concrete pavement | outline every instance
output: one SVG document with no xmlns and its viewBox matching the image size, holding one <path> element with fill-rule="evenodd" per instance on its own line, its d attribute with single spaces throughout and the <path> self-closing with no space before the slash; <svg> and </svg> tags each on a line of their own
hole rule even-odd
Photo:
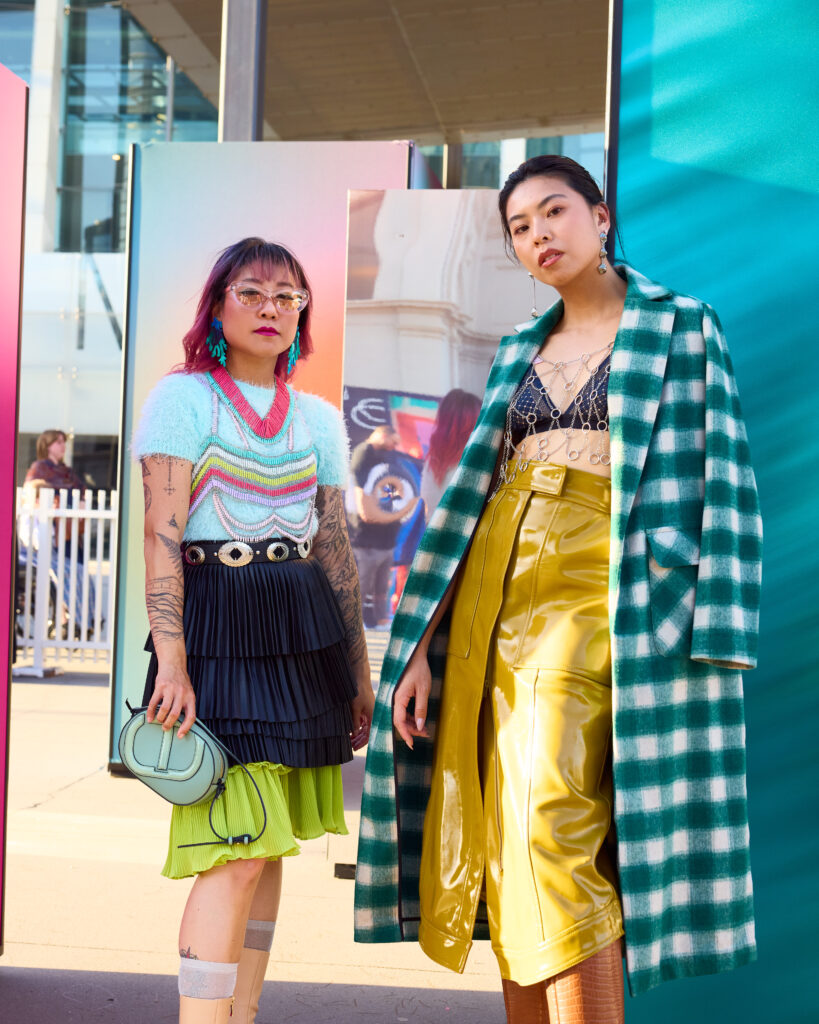
<svg viewBox="0 0 819 1024">
<path fill-rule="evenodd" d="M 176 1018 L 177 928 L 190 883 L 163 879 L 159 873 L 167 845 L 168 805 L 134 779 L 113 777 L 107 771 L 109 696 L 106 674 L 88 672 L 45 681 L 15 680 L 12 689 L 10 769 L 4 956 L 0 957 L 0 1021 L 10 1024 L 103 1024 L 171 1024 Z M 303 844 L 301 856 L 286 859 L 284 893 L 258 1024 L 350 1024 L 354 1022 L 431 1024 L 443 1021 L 498 1024 L 505 1020 L 497 966 L 487 943 L 476 943 L 462 977 L 437 967 L 414 944 L 358 945 L 352 941 L 353 882 L 334 877 L 334 864 L 355 862 L 363 761 L 360 755 L 344 769 L 348 837 L 331 836 Z M 377 655 L 379 637 L 371 637 Z"/>
</svg>

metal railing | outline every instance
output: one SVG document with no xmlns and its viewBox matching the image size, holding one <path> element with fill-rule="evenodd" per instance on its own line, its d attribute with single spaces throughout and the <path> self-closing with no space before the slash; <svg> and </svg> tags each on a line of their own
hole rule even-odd
<svg viewBox="0 0 819 1024">
<path fill-rule="evenodd" d="M 113 630 L 118 492 L 40 489 L 37 493 L 25 486 L 17 490 L 17 555 L 14 621 L 16 649 L 15 673 L 42 676 L 85 659 L 110 665 Z"/>
</svg>

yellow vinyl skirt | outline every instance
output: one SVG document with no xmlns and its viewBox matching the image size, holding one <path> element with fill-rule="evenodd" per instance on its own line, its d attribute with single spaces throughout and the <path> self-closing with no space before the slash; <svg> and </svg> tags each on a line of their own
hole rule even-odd
<svg viewBox="0 0 819 1024">
<path fill-rule="evenodd" d="M 622 934 L 622 919 L 609 840 L 612 813 L 611 754 L 611 673 L 608 610 L 610 480 L 584 471 L 534 461 L 498 490 L 481 517 L 455 593 L 422 854 L 420 944 L 431 959 L 460 972 L 465 967 L 479 901 L 485 898 L 492 944 L 503 977 L 525 986 L 552 977 L 607 946 Z"/>
</svg>

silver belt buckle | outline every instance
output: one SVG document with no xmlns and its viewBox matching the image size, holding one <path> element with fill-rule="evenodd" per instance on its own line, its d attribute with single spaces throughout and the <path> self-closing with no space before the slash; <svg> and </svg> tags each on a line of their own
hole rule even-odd
<svg viewBox="0 0 819 1024">
<path fill-rule="evenodd" d="M 302 559 L 306 559 L 310 553 L 312 546 L 312 539 L 297 543 L 297 550 L 299 555 Z"/>
<path fill-rule="evenodd" d="M 203 564 L 206 558 L 205 551 L 198 545 L 190 544 L 185 547 L 183 554 L 185 560 L 189 565 L 196 566 Z"/>
<path fill-rule="evenodd" d="M 280 540 L 271 542 L 268 546 L 266 553 L 269 560 L 273 562 L 281 562 L 288 559 L 290 550 L 287 544 Z"/>
<path fill-rule="evenodd" d="M 253 555 L 253 551 L 249 544 L 239 541 L 228 541 L 220 547 L 217 554 L 220 561 L 227 566 L 236 567 L 245 565 L 252 561 Z"/>
</svg>

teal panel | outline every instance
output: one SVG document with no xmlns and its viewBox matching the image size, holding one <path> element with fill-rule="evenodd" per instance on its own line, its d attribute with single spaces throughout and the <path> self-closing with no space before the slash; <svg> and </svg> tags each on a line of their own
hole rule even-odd
<svg viewBox="0 0 819 1024">
<path fill-rule="evenodd" d="M 793 43 L 819 36 L 819 5 L 801 0 L 754 0 L 742 4 L 696 0 L 658 0 L 654 4 L 652 59 L 653 69 L 651 154 L 659 159 L 695 166 L 763 183 L 819 193 L 819 135 L 815 129 L 816 99 L 819 94 L 819 61 L 815 47 Z M 805 135 L 802 145 L 793 145 L 794 138 Z"/>
<path fill-rule="evenodd" d="M 617 210 L 626 259 L 651 277 L 711 302 L 720 314 L 731 347 L 759 485 L 766 530 L 760 667 L 745 676 L 750 815 L 759 961 L 729 974 L 669 983 L 626 1004 L 628 1024 L 746 1021 L 816 1024 L 819 1018 L 815 979 L 819 948 L 816 919 L 819 896 L 819 598 L 817 378 L 815 241 L 819 214 L 815 114 L 816 0 L 758 0 L 743 5 L 730 0 L 624 0 Z"/>
</svg>

